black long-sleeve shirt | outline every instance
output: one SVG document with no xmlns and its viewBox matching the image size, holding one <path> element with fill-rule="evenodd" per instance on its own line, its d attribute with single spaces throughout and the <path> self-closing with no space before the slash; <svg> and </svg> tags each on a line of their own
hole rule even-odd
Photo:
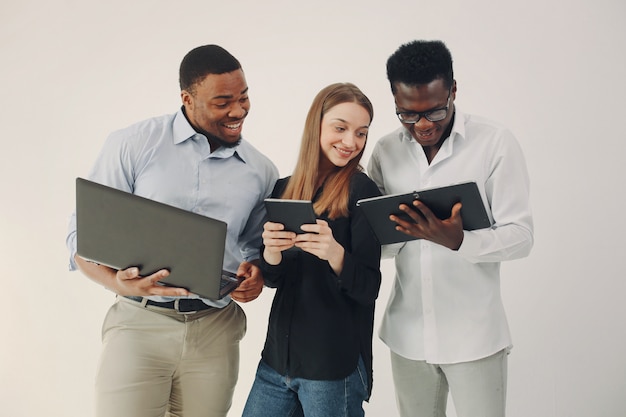
<svg viewBox="0 0 626 417">
<path fill-rule="evenodd" d="M 345 378 L 357 368 L 359 356 L 363 358 L 368 374 L 370 394 L 372 385 L 372 344 L 375 301 L 378 295 L 381 282 L 380 263 L 380 246 L 360 208 L 356 206 L 356 200 L 380 195 L 378 188 L 372 180 L 363 173 L 359 173 L 351 178 L 349 200 L 349 216 L 332 220 L 323 215 L 318 217 L 328 222 L 334 237 L 345 249 L 344 265 L 339 277 L 334 273 L 327 261 L 300 250 L 284 250 L 282 262 L 273 267 L 262 260 L 261 265 L 266 285 L 277 289 L 270 314 L 267 336 L 262 356 L 264 361 L 281 375 L 314 380 L 333 380 Z M 272 196 L 280 198 L 289 178 L 283 178 L 277 182 Z"/>
</svg>

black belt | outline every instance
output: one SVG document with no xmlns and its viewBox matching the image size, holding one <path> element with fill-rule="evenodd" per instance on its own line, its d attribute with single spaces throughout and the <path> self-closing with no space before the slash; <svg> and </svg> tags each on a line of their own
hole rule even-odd
<svg viewBox="0 0 626 417">
<path fill-rule="evenodd" d="M 182 299 L 172 300 L 174 301 L 163 302 L 155 301 L 148 299 L 145 304 L 147 306 L 153 306 L 170 309 L 183 313 L 187 313 L 206 310 L 214 307 L 208 305 L 199 299 Z M 124 296 L 124 297 L 143 304 L 144 297 L 138 296 Z"/>
</svg>

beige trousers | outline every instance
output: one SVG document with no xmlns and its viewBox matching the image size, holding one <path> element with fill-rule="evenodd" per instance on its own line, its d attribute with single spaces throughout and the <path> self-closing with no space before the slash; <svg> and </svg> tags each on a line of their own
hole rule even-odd
<svg viewBox="0 0 626 417">
<path fill-rule="evenodd" d="M 103 346 L 96 379 L 96 417 L 225 417 L 230 407 L 239 369 L 239 342 L 246 332 L 246 319 L 243 311 L 235 301 L 223 309 L 212 309 L 190 314 L 181 314 L 172 310 L 150 306 L 144 307 L 139 303 L 119 296 L 117 301 L 110 309 L 104 321 L 102 336 Z"/>
</svg>

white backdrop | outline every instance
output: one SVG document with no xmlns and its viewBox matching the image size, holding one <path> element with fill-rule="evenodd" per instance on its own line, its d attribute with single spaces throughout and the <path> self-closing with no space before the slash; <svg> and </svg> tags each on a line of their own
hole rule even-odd
<svg viewBox="0 0 626 417">
<path fill-rule="evenodd" d="M 15 417 L 87 417 L 93 415 L 93 379 L 99 353 L 99 326 L 114 296 L 80 274 L 67 272 L 67 254 L 64 244 L 67 221 L 74 204 L 74 178 L 87 173 L 108 132 L 145 118 L 176 111 L 180 104 L 176 70 L 184 54 L 195 46 L 212 42 L 224 46 L 242 61 L 250 88 L 252 107 L 243 135 L 276 162 L 283 177 L 292 171 L 306 111 L 315 93 L 330 82 L 350 81 L 362 88 L 376 106 L 364 163 L 377 139 L 397 126 L 392 98 L 385 76 L 385 60 L 402 43 L 417 38 L 444 39 L 452 51 L 458 84 L 457 107 L 494 119 L 513 129 L 525 152 L 531 177 L 537 242 L 530 257 L 503 265 L 503 293 L 515 343 L 510 359 L 508 416 L 589 417 L 626 415 L 626 364 L 624 254 L 625 226 L 622 193 L 625 176 L 623 124 L 626 64 L 625 3 L 621 0 L 532 0 L 513 2 L 494 0 L 425 2 L 388 0 L 375 5 L 359 0 L 318 0 L 302 5 L 287 1 L 40 0 L 2 1 L 0 8 L 0 128 L 1 136 L 0 169 L 0 248 L 2 282 L 0 362 L 0 415 Z M 248 317 L 248 333 L 242 345 L 240 380 L 231 414 L 239 416 L 261 351 L 272 294 L 268 289 L 258 300 L 244 307 Z M 375 338 L 375 387 L 367 415 L 392 417 L 396 414 L 387 348 Z M 386 260 L 376 326 L 386 303 L 393 275 L 392 265 Z"/>
</svg>

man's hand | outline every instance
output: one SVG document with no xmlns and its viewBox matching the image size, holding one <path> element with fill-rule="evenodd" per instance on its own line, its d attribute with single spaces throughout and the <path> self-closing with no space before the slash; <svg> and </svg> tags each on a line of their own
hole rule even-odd
<svg viewBox="0 0 626 417">
<path fill-rule="evenodd" d="M 120 270 L 116 272 L 115 280 L 117 284 L 114 288 L 119 295 L 142 296 L 188 296 L 190 292 L 183 288 L 171 287 L 158 284 L 161 279 L 165 278 L 169 275 L 169 271 L 163 269 L 145 277 L 139 275 L 139 271 L 137 267 L 132 267 L 125 270 Z"/>
<path fill-rule="evenodd" d="M 253 263 L 244 261 L 240 265 L 237 272 L 237 276 L 244 277 L 244 279 L 237 289 L 232 292 L 231 296 L 235 301 L 244 302 L 248 302 L 257 298 L 263 290 L 264 280 L 259 267 Z"/>
<path fill-rule="evenodd" d="M 460 213 L 461 207 L 461 203 L 457 203 L 452 207 L 451 215 L 448 219 L 442 220 L 438 219 L 427 206 L 417 199 L 413 203 L 414 208 L 402 203 L 399 208 L 410 216 L 413 222 L 403 220 L 397 216 L 391 214 L 390 219 L 397 223 L 396 230 L 415 237 L 428 240 L 446 247 L 453 250 L 458 250 L 462 243 L 463 239 L 463 232 L 462 221 Z"/>
<path fill-rule="evenodd" d="M 149 296 L 153 295 L 162 296 L 188 296 L 190 292 L 183 288 L 174 287 L 159 285 L 158 281 L 168 276 L 170 272 L 164 269 L 146 277 L 140 276 L 138 268 L 134 267 L 127 268 L 126 270 L 116 270 L 106 266 L 87 261 L 76 254 L 74 257 L 76 263 L 83 274 L 119 295 L 126 296 Z"/>
</svg>

